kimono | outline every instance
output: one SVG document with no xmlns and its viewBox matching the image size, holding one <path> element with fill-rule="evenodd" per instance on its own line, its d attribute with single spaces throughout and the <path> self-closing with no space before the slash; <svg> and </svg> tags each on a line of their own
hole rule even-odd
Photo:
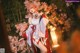
<svg viewBox="0 0 80 53">
<path fill-rule="evenodd" d="M 33 18 L 29 18 L 29 26 L 27 30 L 26 31 L 27 42 L 29 45 L 30 46 L 34 48 L 34 50 L 37 50 L 32 46 L 34 46 L 33 43 L 34 45 L 33 41 L 34 41 L 38 44 L 40 40 L 46 47 L 47 48 L 48 47 L 47 51 L 48 50 L 49 50 L 48 53 L 51 53 L 50 48 L 51 50 L 48 37 L 48 30 L 45 29 L 47 29 L 46 26 L 48 24 L 49 20 L 43 16 L 40 21 L 40 18 L 35 19 L 33 16 Z M 44 40 L 41 40 L 41 38 L 44 38 Z M 33 52 L 35 53 L 37 52 Z M 48 44 L 47 45 L 47 43 L 48 43 Z"/>
</svg>

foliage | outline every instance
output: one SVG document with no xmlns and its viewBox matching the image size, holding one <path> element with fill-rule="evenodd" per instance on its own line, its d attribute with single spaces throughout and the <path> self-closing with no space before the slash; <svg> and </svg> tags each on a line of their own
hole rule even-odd
<svg viewBox="0 0 80 53">
<path fill-rule="evenodd" d="M 2 3 L 4 11 L 4 13 L 7 25 L 8 24 L 10 24 L 11 28 L 11 33 L 15 33 L 15 28 L 14 27 L 15 23 L 20 22 L 24 19 L 25 13 L 24 5 L 22 0 L 3 0 Z"/>
<path fill-rule="evenodd" d="M 15 33 L 15 29 L 14 25 L 18 22 L 20 22 L 24 21 L 24 18 L 26 13 L 24 5 L 24 0 L 2 0 L 2 3 L 4 11 L 5 19 L 6 19 L 6 23 L 10 24 L 10 28 L 11 28 L 10 34 L 14 34 Z M 47 2 L 48 4 L 49 5 L 53 3 L 56 4 L 59 9 L 63 9 L 63 11 L 66 11 L 65 6 L 65 2 L 62 0 L 39 0 L 42 2 Z"/>
</svg>

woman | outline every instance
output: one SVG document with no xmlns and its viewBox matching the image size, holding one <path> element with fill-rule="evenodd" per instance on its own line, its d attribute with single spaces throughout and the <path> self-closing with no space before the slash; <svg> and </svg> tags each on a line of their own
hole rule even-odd
<svg viewBox="0 0 80 53">
<path fill-rule="evenodd" d="M 42 16 L 37 12 L 32 12 L 34 13 L 30 12 L 32 13 L 32 18 L 29 18 L 29 26 L 27 30 L 26 31 L 27 42 L 29 45 L 30 46 L 34 49 L 34 53 L 36 53 L 36 49 L 35 49 L 34 45 L 38 47 L 40 49 L 41 53 L 47 53 L 48 50 L 47 49 L 45 45 L 46 45 L 46 41 L 48 36 L 46 36 L 46 26 L 48 22 L 48 19 L 43 16 Z M 23 34 L 23 36 L 24 36 L 24 35 Z"/>
</svg>

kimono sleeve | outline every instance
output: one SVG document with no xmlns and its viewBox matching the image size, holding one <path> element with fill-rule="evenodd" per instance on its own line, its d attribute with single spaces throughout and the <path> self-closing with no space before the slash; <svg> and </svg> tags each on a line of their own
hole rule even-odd
<svg viewBox="0 0 80 53">
<path fill-rule="evenodd" d="M 46 29 L 46 25 L 48 24 L 49 20 L 46 18 L 42 18 L 40 22 L 40 27 L 39 36 L 41 37 L 45 37 Z"/>
</svg>

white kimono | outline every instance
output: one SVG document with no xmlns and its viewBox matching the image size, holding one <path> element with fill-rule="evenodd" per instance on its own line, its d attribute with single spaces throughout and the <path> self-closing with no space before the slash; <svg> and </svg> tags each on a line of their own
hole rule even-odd
<svg viewBox="0 0 80 53">
<path fill-rule="evenodd" d="M 32 34 L 34 39 L 35 39 L 35 42 L 37 43 L 41 37 L 45 37 L 46 26 L 49 21 L 48 20 L 47 18 L 42 18 L 41 21 L 40 21 L 40 18 L 35 19 L 35 18 L 29 18 L 29 23 L 30 25 L 29 25 L 29 28 L 26 30 L 27 42 L 29 44 L 29 46 L 31 46 L 31 34 L 33 30 L 32 30 L 32 28 L 31 28 L 34 25 L 36 26 L 35 32 Z M 40 21 L 40 22 L 39 22 Z"/>
</svg>

